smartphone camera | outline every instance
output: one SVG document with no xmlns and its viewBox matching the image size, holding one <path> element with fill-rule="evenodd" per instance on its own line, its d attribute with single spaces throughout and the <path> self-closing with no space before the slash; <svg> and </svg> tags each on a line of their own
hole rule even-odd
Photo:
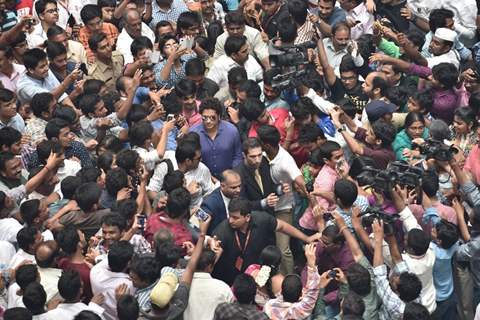
<svg viewBox="0 0 480 320">
<path fill-rule="evenodd" d="M 139 233 L 142 234 L 144 233 L 145 228 L 145 224 L 146 216 L 144 215 L 138 215 L 137 218 L 139 226 Z"/>
<path fill-rule="evenodd" d="M 275 191 L 274 191 L 276 195 L 276 196 L 280 197 L 284 195 L 283 188 L 282 184 L 277 184 L 275 187 Z"/>
<path fill-rule="evenodd" d="M 204 211 L 203 209 L 199 208 L 196 213 L 196 217 L 202 221 L 206 221 L 208 219 L 209 215 L 209 214 Z"/>
<path fill-rule="evenodd" d="M 335 270 L 330 270 L 328 274 L 328 277 L 332 279 L 335 279 L 337 275 L 337 271 Z"/>
<path fill-rule="evenodd" d="M 168 114 L 166 119 L 168 123 L 168 121 L 171 121 L 175 119 L 175 115 L 173 114 Z"/>
</svg>

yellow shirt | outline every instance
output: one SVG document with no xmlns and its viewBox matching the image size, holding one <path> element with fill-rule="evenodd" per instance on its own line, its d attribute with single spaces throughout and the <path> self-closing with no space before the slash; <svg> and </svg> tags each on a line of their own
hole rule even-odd
<svg viewBox="0 0 480 320">
<path fill-rule="evenodd" d="M 95 63 L 88 65 L 88 75 L 87 79 L 95 79 L 104 81 L 108 89 L 115 89 L 116 80 L 120 77 L 123 73 L 124 60 L 122 54 L 116 51 L 112 52 L 112 61 L 110 65 L 105 64 L 97 59 Z"/>
</svg>

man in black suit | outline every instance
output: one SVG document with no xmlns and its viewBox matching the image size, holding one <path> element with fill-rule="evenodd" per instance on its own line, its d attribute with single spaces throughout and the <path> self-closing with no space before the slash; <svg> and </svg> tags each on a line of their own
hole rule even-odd
<svg viewBox="0 0 480 320">
<path fill-rule="evenodd" d="M 274 208 L 280 198 L 275 194 L 276 189 L 276 185 L 271 178 L 270 167 L 267 160 L 262 153 L 262 148 L 259 142 L 256 138 L 247 138 L 243 144 L 243 149 L 244 161 L 238 166 L 234 170 L 238 172 L 242 181 L 240 196 L 245 199 L 249 200 L 252 211 L 265 211 L 273 215 L 274 213 Z M 282 192 L 290 192 L 288 183 L 282 186 Z"/>
</svg>

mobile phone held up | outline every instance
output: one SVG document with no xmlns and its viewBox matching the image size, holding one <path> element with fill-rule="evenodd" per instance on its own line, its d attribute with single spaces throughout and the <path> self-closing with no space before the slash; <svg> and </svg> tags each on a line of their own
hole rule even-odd
<svg viewBox="0 0 480 320">
<path fill-rule="evenodd" d="M 209 215 L 208 213 L 203 210 L 204 209 L 199 208 L 195 214 L 198 219 L 202 221 L 206 221 L 208 219 Z"/>
<path fill-rule="evenodd" d="M 180 49 L 192 49 L 194 43 L 194 39 L 192 38 L 187 38 L 185 37 L 180 39 L 179 44 Z"/>
</svg>

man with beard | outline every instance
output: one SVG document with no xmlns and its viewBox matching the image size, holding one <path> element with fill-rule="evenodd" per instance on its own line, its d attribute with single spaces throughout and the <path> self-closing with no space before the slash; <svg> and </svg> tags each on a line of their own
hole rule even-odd
<svg viewBox="0 0 480 320">
<path fill-rule="evenodd" d="M 331 36 L 332 31 L 332 27 L 338 23 L 346 21 L 346 12 L 341 8 L 335 5 L 336 0 L 319 0 L 317 12 L 318 12 L 318 16 L 314 15 L 310 16 L 311 21 L 315 23 L 324 36 Z"/>
<path fill-rule="evenodd" d="M 368 101 L 368 97 L 362 90 L 362 82 L 358 80 L 358 72 L 352 57 L 348 55 L 344 55 L 340 62 L 339 69 L 340 78 L 336 75 L 333 66 L 330 64 L 325 49 L 324 42 L 320 41 L 319 40 L 318 45 L 320 62 L 323 69 L 326 81 L 330 88 L 332 93 L 331 101 L 338 103 L 345 99 L 355 106 L 357 113 L 361 113 Z M 341 46 L 344 40 L 336 39 L 341 31 L 337 32 L 332 38 L 333 49 L 336 46 Z M 336 30 L 339 28 L 336 25 Z"/>
</svg>

